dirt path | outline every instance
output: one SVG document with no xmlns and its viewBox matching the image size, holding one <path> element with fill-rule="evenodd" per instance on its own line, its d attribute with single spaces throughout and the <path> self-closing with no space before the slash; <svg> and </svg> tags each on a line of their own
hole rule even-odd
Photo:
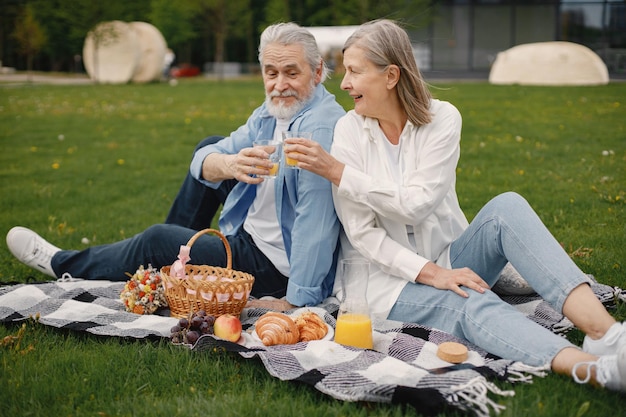
<svg viewBox="0 0 626 417">
<path fill-rule="evenodd" d="M 0 73 L 0 84 L 27 84 L 31 83 L 38 84 L 54 84 L 61 85 L 84 84 L 93 84 L 92 80 L 88 78 L 88 76 L 84 74 L 56 74 L 52 75 L 39 73 L 27 74 L 23 72 L 19 72 L 19 73 L 5 74 Z"/>
</svg>

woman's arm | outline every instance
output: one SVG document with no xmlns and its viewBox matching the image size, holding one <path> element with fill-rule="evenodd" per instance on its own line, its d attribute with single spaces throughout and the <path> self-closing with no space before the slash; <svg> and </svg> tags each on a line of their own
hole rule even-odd
<svg viewBox="0 0 626 417">
<path fill-rule="evenodd" d="M 456 168 L 460 153 L 461 117 L 455 107 L 448 103 L 439 103 L 431 124 L 421 127 L 409 137 L 404 137 L 401 145 L 402 183 L 394 180 L 385 172 L 397 168 L 382 160 L 386 159 L 384 146 L 380 144 L 380 138 L 370 139 L 369 136 L 375 135 L 371 120 L 367 120 L 360 126 L 356 118 L 346 120 L 336 126 L 332 155 L 346 164 L 339 187 L 339 193 L 347 198 L 367 205 L 382 217 L 407 224 L 419 224 L 429 217 L 453 188 L 456 181 Z M 361 165 L 356 165 L 352 162 L 355 158 Z"/>
</svg>

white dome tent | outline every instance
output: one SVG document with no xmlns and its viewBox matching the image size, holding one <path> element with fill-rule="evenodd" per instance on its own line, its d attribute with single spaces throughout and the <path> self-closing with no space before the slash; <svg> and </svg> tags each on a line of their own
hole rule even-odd
<svg viewBox="0 0 626 417">
<path fill-rule="evenodd" d="M 128 23 L 120 21 L 101 22 L 88 33 L 84 43 L 83 52 L 83 59 L 85 67 L 91 79 L 99 83 L 122 84 L 130 82 L 143 83 L 159 80 L 161 76 L 167 45 L 159 30 L 151 24 L 143 22 L 136 22 Z"/>
<path fill-rule="evenodd" d="M 159 80 L 162 74 L 167 48 L 167 44 L 160 31 L 152 25 L 144 22 L 131 22 L 130 26 L 135 31 L 138 36 L 140 50 L 140 58 L 132 78 L 132 82 L 142 83 Z"/>
<path fill-rule="evenodd" d="M 550 41 L 518 45 L 497 54 L 489 75 L 489 83 L 494 84 L 510 84 L 548 86 L 583 85 L 604 85 L 609 83 L 608 69 L 602 60 L 596 53 L 586 46 L 570 42 L 558 41 Z"/>
<path fill-rule="evenodd" d="M 307 27 L 306 29 L 312 33 L 316 40 L 319 49 L 322 55 L 330 54 L 334 50 L 341 51 L 346 41 L 359 26 L 321 26 L 319 27 Z"/>
</svg>

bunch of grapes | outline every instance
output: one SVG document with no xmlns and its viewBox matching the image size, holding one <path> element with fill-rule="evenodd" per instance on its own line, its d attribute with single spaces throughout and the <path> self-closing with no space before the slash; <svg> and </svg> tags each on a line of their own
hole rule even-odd
<svg viewBox="0 0 626 417">
<path fill-rule="evenodd" d="M 170 340 L 174 343 L 194 344 L 202 334 L 214 334 L 214 326 L 215 318 L 213 315 L 209 315 L 203 310 L 199 310 L 198 312 L 192 313 L 187 317 L 180 318 L 178 324 L 172 327 L 171 329 Z"/>
</svg>

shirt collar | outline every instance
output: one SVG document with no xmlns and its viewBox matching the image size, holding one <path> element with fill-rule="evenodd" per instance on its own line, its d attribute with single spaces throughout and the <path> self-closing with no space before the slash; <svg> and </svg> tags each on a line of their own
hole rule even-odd
<svg viewBox="0 0 626 417">
<path fill-rule="evenodd" d="M 365 116 L 361 116 L 364 118 L 364 130 L 368 132 L 368 135 L 371 141 L 378 135 L 384 135 L 378 123 L 378 119 Z M 411 134 L 416 127 L 409 119 L 407 121 L 403 130 L 401 137 L 408 133 Z"/>
</svg>

